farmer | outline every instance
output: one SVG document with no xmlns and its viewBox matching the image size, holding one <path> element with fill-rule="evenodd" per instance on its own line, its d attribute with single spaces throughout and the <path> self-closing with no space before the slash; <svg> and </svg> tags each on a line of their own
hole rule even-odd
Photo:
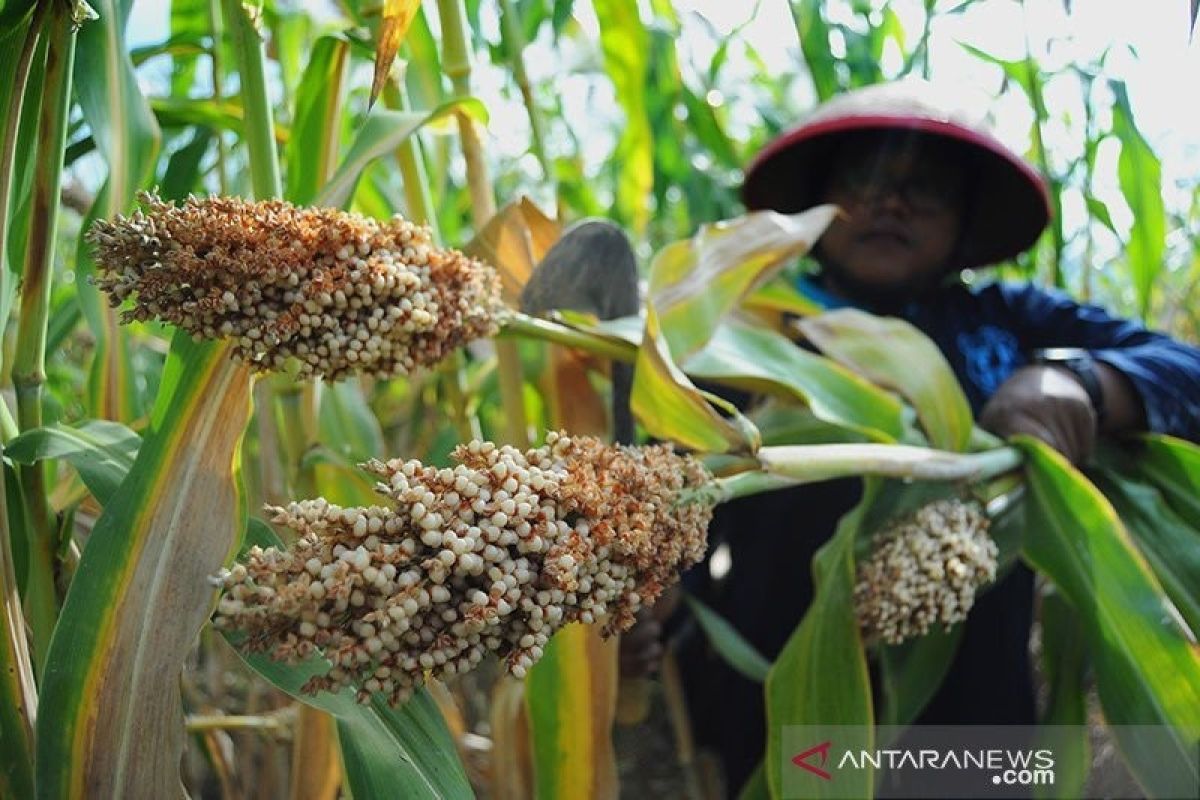
<svg viewBox="0 0 1200 800">
<path fill-rule="evenodd" d="M 979 126 L 950 111 L 927 84 L 906 82 L 860 89 L 827 101 L 801 125 L 770 142 L 747 169 L 742 192 L 747 208 L 795 212 L 828 201 L 846 212 L 829 227 L 813 252 L 819 271 L 798 281 L 801 292 L 827 309 L 851 306 L 908 320 L 934 341 L 951 364 L 982 427 L 998 435 L 1032 434 L 1079 464 L 1087 458 L 1098 436 L 1148 429 L 1196 440 L 1200 434 L 1200 351 L 1056 293 L 1025 285 L 964 286 L 958 274 L 1013 258 L 1033 245 L 1051 217 L 1046 184 L 1033 169 Z M 746 498 L 720 507 L 710 529 L 710 543 L 728 545 L 732 565 L 718 582 L 705 562 L 685 576 L 685 585 L 725 616 L 765 657 L 775 658 L 812 600 L 810 559 L 860 496 L 860 481 L 847 479 Z M 1028 647 L 1033 609 L 1033 573 L 1022 563 L 978 599 L 965 624 L 961 644 L 947 678 L 918 721 L 927 724 L 1030 724 L 1037 721 Z M 685 639 L 680 660 L 697 741 L 720 754 L 728 792 L 735 794 L 764 755 L 766 728 L 762 686 L 742 678 L 696 636 Z M 662 609 L 656 609 L 621 642 L 621 673 L 630 677 L 653 671 L 660 653 Z"/>
</svg>

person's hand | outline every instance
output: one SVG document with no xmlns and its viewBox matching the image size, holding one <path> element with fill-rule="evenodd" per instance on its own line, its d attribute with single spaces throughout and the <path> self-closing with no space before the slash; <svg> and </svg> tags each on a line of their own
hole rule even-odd
<svg viewBox="0 0 1200 800">
<path fill-rule="evenodd" d="M 664 653 L 663 636 L 663 625 L 679 606 L 682 601 L 682 593 L 679 585 L 668 587 L 653 605 L 638 612 L 634 626 L 621 635 L 619 647 L 619 670 L 621 678 L 637 678 L 649 676 L 658 671 Z"/>
<path fill-rule="evenodd" d="M 1069 372 L 1052 366 L 1037 365 L 1020 368 L 1003 383 L 986 404 L 978 420 L 981 427 L 1003 438 L 1016 434 L 1029 434 L 1051 446 L 1075 464 L 1082 463 L 1092 452 L 1097 437 L 1097 417 L 1086 390 Z"/>
<path fill-rule="evenodd" d="M 660 622 L 654 618 L 652 609 L 642 609 L 637 616 L 637 621 L 630 630 L 622 634 L 619 645 L 619 670 L 621 678 L 639 678 L 651 675 L 657 671 L 663 655 L 662 636 L 663 628 Z"/>
</svg>

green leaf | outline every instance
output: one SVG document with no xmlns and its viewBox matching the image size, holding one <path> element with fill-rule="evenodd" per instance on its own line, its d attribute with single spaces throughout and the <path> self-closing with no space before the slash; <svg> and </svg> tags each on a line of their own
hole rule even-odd
<svg viewBox="0 0 1200 800">
<path fill-rule="evenodd" d="M 911 639 L 899 645 L 882 645 L 879 654 L 879 671 L 884 703 L 880 713 L 880 725 L 907 725 L 913 722 L 936 693 L 949 670 L 962 637 L 963 625 L 955 625 L 948 631 L 936 626 L 925 635 Z"/>
<path fill-rule="evenodd" d="M 829 28 L 823 17 L 822 12 L 825 4 L 820 0 L 791 0 L 790 7 L 795 23 L 804 59 L 814 86 L 818 101 L 825 101 L 838 92 L 839 86 L 836 70 L 837 60 L 832 54 L 829 38 Z"/>
<path fill-rule="evenodd" d="M 106 504 L 125 478 L 133 464 L 142 440 L 139 435 L 120 423 L 102 420 L 89 420 L 75 427 L 58 424 L 28 431 L 13 439 L 5 449 L 6 454 L 18 463 L 33 464 L 41 460 L 59 458 L 65 459 L 76 469 L 87 488 L 102 506 Z"/>
<path fill-rule="evenodd" d="M 1143 446 L 1127 457 L 1131 476 L 1154 483 L 1173 510 L 1194 529 L 1200 529 L 1200 446 L 1177 438 L 1159 434 L 1143 436 L 1142 442 Z"/>
<path fill-rule="evenodd" d="M 653 185 L 654 168 L 653 163 L 654 138 L 646 111 L 650 45 L 647 29 L 640 20 L 637 0 L 609 0 L 595 5 L 606 73 L 613 84 L 617 101 L 626 116 L 620 137 L 611 161 L 619 167 L 616 180 L 616 210 L 618 217 L 640 235 L 650 218 L 649 198 Z"/>
<path fill-rule="evenodd" d="M 1133 222 L 1126 245 L 1127 263 L 1137 296 L 1139 312 L 1144 318 L 1149 310 L 1152 290 L 1164 266 L 1167 221 L 1162 189 L 1161 162 L 1137 127 L 1123 81 L 1109 81 L 1116 99 L 1113 108 L 1113 132 L 1122 144 L 1118 164 L 1118 174 L 1121 191 L 1133 214 Z"/>
<path fill-rule="evenodd" d="M 348 43 L 341 36 L 321 36 L 312 46 L 308 62 L 296 92 L 292 131 L 285 152 L 287 168 L 286 199 L 299 205 L 309 205 L 332 170 L 338 156 L 338 135 L 341 130 L 340 120 L 345 79 L 350 60 Z"/>
<path fill-rule="evenodd" d="M 855 725 L 860 733 L 856 740 L 839 741 L 837 747 L 855 751 L 872 747 L 873 710 L 866 656 L 854 611 L 855 545 L 864 516 L 883 484 L 879 480 L 867 479 L 863 501 L 841 520 L 835 534 L 816 554 L 813 564 L 815 594 L 808 610 L 772 666 L 766 681 L 768 736 L 765 771 L 772 797 L 780 797 L 783 791 L 783 728 L 792 725 Z M 871 797 L 873 780 L 872 771 L 864 769 L 840 774 L 837 786 L 818 780 L 809 786 L 815 798 L 827 795 Z M 809 565 L 795 564 L 798 571 Z"/>
<path fill-rule="evenodd" d="M 1047 707 L 1038 732 L 1037 746 L 1052 749 L 1055 761 L 1055 787 L 1036 787 L 1036 797 L 1082 797 L 1091 764 L 1091 752 L 1087 714 L 1087 687 L 1085 682 L 1087 670 L 1086 634 L 1078 614 L 1057 590 L 1041 594 L 1039 606 L 1042 631 L 1042 666 L 1049 692 Z"/>
<path fill-rule="evenodd" d="M 669 245 L 657 253 L 650 267 L 649 295 L 661 322 L 673 358 L 682 363 L 708 340 L 716 326 L 749 292 L 773 278 L 786 264 L 807 252 L 834 218 L 837 208 L 826 204 L 791 216 L 769 211 L 753 212 L 737 218 L 703 226 L 693 237 Z"/>
<path fill-rule="evenodd" d="M 304 694 L 301 690 L 308 678 L 328 670 L 330 664 L 321 657 L 293 664 L 270 660 L 269 656 L 259 653 L 242 653 L 241 657 L 252 669 L 279 689 L 309 705 L 329 713 L 336 719 L 348 787 L 354 797 L 471 798 L 473 794 L 457 754 L 457 749 L 436 705 L 425 688 L 419 691 L 400 708 L 393 709 L 377 696 L 368 704 L 357 703 L 353 689 L 345 688 L 337 693 Z M 246 534 L 246 546 L 279 547 L 281 542 L 265 522 L 251 517 Z M 237 637 L 226 635 L 236 647 Z"/>
<path fill-rule="evenodd" d="M 159 193 L 163 199 L 181 201 L 196 190 L 201 178 L 201 164 L 215 138 L 213 132 L 207 128 L 197 126 L 190 140 L 171 155 L 161 181 Z"/>
<path fill-rule="evenodd" d="M 486 107 L 478 99 L 467 97 L 450 101 L 427 113 L 401 112 L 377 109 L 366 120 L 337 170 L 315 199 L 312 204 L 327 207 L 343 207 L 349 202 L 361 172 L 371 161 L 393 152 L 400 143 L 424 126 L 444 119 L 459 111 L 480 122 L 487 122 Z"/>
<path fill-rule="evenodd" d="M 766 680 L 771 664 L 765 657 L 736 630 L 731 623 L 690 594 L 685 594 L 684 599 L 703 630 L 710 643 L 728 664 L 751 681 L 762 683 Z"/>
<path fill-rule="evenodd" d="M 690 376 L 750 390 L 794 398 L 804 402 L 818 419 L 860 432 L 877 441 L 895 441 L 903 436 L 904 425 L 901 404 L 891 395 L 835 362 L 804 350 L 784 336 L 769 329 L 732 321 L 718 327 L 711 339 L 701 350 L 684 362 L 684 370 Z"/>
<path fill-rule="evenodd" d="M 369 407 L 361 386 L 355 381 L 343 381 L 325 386 L 320 398 L 319 419 L 320 440 L 350 459 L 357 461 L 383 457 L 385 448 L 383 433 L 378 420 Z"/>
<path fill-rule="evenodd" d="M 912 404 L 931 443 L 944 449 L 963 451 L 970 440 L 973 421 L 970 405 L 947 360 L 935 344 L 917 328 L 902 319 L 878 317 L 855 309 L 841 309 L 797 322 L 804 336 L 827 355 L 879 385 L 897 391 Z"/>
<path fill-rule="evenodd" d="M 1195 637 L 1200 637 L 1200 531 L 1183 520 L 1168 506 L 1158 491 L 1150 486 L 1123 478 L 1114 472 L 1097 470 L 1089 475 L 1112 505 Z"/>
<path fill-rule="evenodd" d="M 1032 437 L 1020 436 L 1015 440 L 1027 453 L 1030 531 L 1025 538 L 1024 555 L 1066 597 L 1079 614 L 1085 629 L 1101 704 L 1129 766 L 1144 788 L 1154 796 L 1183 796 L 1195 789 L 1197 778 L 1197 744 L 1200 740 L 1200 652 L 1113 508 L 1101 494 L 1060 455 Z M 1135 736 L 1121 726 L 1158 725 L 1161 733 L 1153 736 L 1144 728 Z"/>
</svg>

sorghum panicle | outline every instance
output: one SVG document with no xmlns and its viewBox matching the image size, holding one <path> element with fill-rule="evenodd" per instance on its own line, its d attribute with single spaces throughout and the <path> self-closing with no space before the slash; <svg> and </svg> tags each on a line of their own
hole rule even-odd
<svg viewBox="0 0 1200 800">
<path fill-rule="evenodd" d="M 854 598 L 859 622 L 868 640 L 880 639 L 889 644 L 898 644 L 909 638 L 925 635 L 934 624 L 949 626 L 965 619 L 979 588 L 995 579 L 998 549 L 988 533 L 988 520 L 978 503 L 955 500 L 940 500 L 922 507 L 915 514 L 892 523 L 874 538 L 870 557 L 858 567 Z"/>
<path fill-rule="evenodd" d="M 467 341 L 494 334 L 499 303 L 499 279 L 494 269 L 457 251 L 434 247 L 429 229 L 395 217 L 385 223 L 333 209 L 300 208 L 279 200 L 254 202 L 234 197 L 190 198 L 178 206 L 148 194 L 139 196 L 143 208 L 111 221 L 97 221 L 87 234 L 98 265 L 96 282 L 116 306 L 132 296 L 135 305 L 124 315 L 127 320 L 157 319 L 176 325 L 196 337 L 232 339 L 236 355 L 260 370 L 279 370 L 294 356 L 303 375 L 336 379 L 357 371 L 388 378 L 436 363 Z"/>
<path fill-rule="evenodd" d="M 327 674 L 309 680 L 307 692 L 356 686 L 360 701 L 380 691 L 394 704 L 403 702 L 427 675 L 451 675 L 472 669 L 490 651 L 518 678 L 540 657 L 553 632 L 573 621 L 602 625 L 605 635 L 629 628 L 641 606 L 652 603 L 683 569 L 702 559 L 712 507 L 706 500 L 680 502 L 683 490 L 705 486 L 711 477 L 696 460 L 674 454 L 666 445 L 636 448 L 607 446 L 596 439 L 549 433 L 544 446 L 524 452 L 479 441 L 459 446 L 453 454 L 457 466 L 441 468 L 397 460 L 363 465 L 382 479 L 377 488 L 389 503 L 367 508 L 341 508 L 318 498 L 271 509 L 275 520 L 301 535 L 292 548 L 252 550 L 247 561 L 220 576 L 226 593 L 218 604 L 216 625 L 246 632 L 245 647 L 287 660 L 303 658 L 320 649 L 333 665 Z"/>
</svg>

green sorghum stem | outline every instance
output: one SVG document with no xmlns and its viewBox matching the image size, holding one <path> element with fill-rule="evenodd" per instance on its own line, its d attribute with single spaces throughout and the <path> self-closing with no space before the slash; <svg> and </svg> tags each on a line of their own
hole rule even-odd
<svg viewBox="0 0 1200 800">
<path fill-rule="evenodd" d="M 17 399 L 18 425 L 23 432 L 42 426 L 42 402 L 45 379 L 45 348 L 66 135 L 69 112 L 76 32 L 69 4 L 54 3 L 45 20 L 46 52 L 45 77 L 35 156 L 35 171 L 29 233 L 22 272 L 20 308 L 12 377 Z M 44 463 L 21 467 L 20 476 L 29 529 L 29 569 L 25 598 L 37 666 L 43 666 L 57 615 L 54 553 L 58 550 L 56 528 L 48 502 Z"/>
<path fill-rule="evenodd" d="M 798 482 L 810 482 L 851 475 L 875 475 L 899 479 L 974 482 L 989 479 L 1018 468 L 1022 462 L 1020 451 L 1012 447 L 1003 447 L 984 452 L 963 454 L 904 445 L 880 444 L 823 444 L 767 447 L 759 449 L 757 456 L 765 471 Z"/>
<path fill-rule="evenodd" d="M 246 6 L 239 0 L 221 0 L 225 19 L 234 47 L 240 79 L 244 120 L 244 137 L 249 148 L 251 180 L 254 196 L 259 199 L 277 198 L 282 196 L 282 186 L 265 72 L 263 43 L 259 27 L 261 20 L 252 19 Z"/>
<path fill-rule="evenodd" d="M 509 310 L 501 320 L 500 337 L 515 337 L 537 339 L 583 350 L 596 355 L 623 362 L 632 363 L 636 360 L 637 347 L 612 339 L 548 320 Z"/>
</svg>

